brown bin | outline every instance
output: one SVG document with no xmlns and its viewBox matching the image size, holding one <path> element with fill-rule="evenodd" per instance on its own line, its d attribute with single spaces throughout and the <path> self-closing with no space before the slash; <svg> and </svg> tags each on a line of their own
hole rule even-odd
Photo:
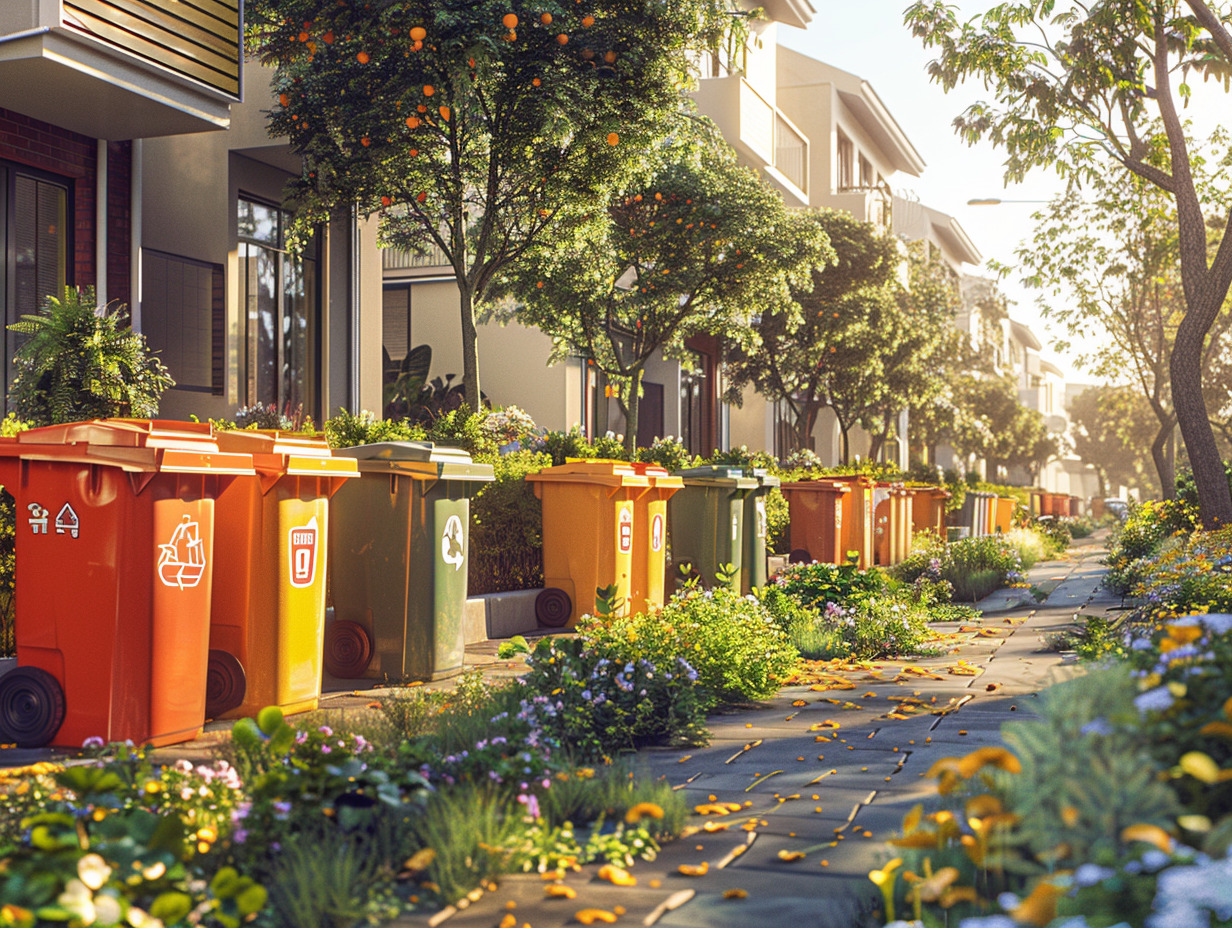
<svg viewBox="0 0 1232 928">
<path fill-rule="evenodd" d="M 784 484 L 779 488 L 789 503 L 791 562 L 814 562 L 841 564 L 846 559 L 843 538 L 845 501 L 851 492 L 849 487 L 833 480 L 805 480 Z"/>
</svg>

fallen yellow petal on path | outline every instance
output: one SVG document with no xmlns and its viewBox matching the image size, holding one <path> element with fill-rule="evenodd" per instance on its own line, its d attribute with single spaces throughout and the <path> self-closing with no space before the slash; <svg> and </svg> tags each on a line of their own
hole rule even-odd
<svg viewBox="0 0 1232 928">
<path fill-rule="evenodd" d="M 697 865 L 682 864 L 677 869 L 680 874 L 689 877 L 696 877 L 705 875 L 709 869 L 709 861 L 704 861 Z"/>
<path fill-rule="evenodd" d="M 553 898 L 558 898 L 573 899 L 578 895 L 575 889 L 569 886 L 562 884 L 554 883 L 545 887 L 545 896 Z"/>
<path fill-rule="evenodd" d="M 611 883 L 618 886 L 631 886 L 636 885 L 637 879 L 627 871 L 612 864 L 607 864 L 600 868 L 598 872 L 598 877 Z"/>
<path fill-rule="evenodd" d="M 578 911 L 574 917 L 577 921 L 584 925 L 591 925 L 598 922 L 611 924 L 617 922 L 617 916 L 612 912 L 605 910 L 593 908 L 589 908 Z"/>
<path fill-rule="evenodd" d="M 805 853 L 801 851 L 780 850 L 777 854 L 778 859 L 785 862 L 796 862 L 805 858 Z"/>
<path fill-rule="evenodd" d="M 735 888 L 724 891 L 723 898 L 727 900 L 741 900 L 747 898 L 748 894 L 746 890 Z"/>
</svg>

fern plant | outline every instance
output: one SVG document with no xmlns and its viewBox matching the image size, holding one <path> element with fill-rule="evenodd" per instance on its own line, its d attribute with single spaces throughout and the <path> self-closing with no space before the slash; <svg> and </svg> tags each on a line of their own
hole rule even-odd
<svg viewBox="0 0 1232 928">
<path fill-rule="evenodd" d="M 66 287 L 63 299 L 49 297 L 38 315 L 26 315 L 8 328 L 26 337 L 14 356 L 16 375 L 9 394 L 10 405 L 21 417 L 39 425 L 121 416 L 144 418 L 157 416 L 160 395 L 175 384 L 166 367 L 151 354 L 144 336 L 131 330 L 127 323 L 128 315 L 121 303 L 97 308 L 93 290 Z"/>
</svg>

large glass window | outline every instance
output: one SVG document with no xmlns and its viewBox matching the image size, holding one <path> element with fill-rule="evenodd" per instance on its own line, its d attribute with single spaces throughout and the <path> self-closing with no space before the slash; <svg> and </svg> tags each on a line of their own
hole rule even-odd
<svg viewBox="0 0 1232 928">
<path fill-rule="evenodd" d="M 287 413 L 314 414 L 317 395 L 318 276 L 315 239 L 299 254 L 290 253 L 286 243 L 290 214 L 275 206 L 240 197 L 238 208 L 238 226 L 241 298 L 245 316 L 246 403 L 273 404 Z"/>
<path fill-rule="evenodd" d="M 156 350 L 176 381 L 177 389 L 222 394 L 224 385 L 225 329 L 224 275 L 223 266 L 143 248 L 142 271 L 142 329 L 151 347 Z"/>
<path fill-rule="evenodd" d="M 22 315 L 37 313 L 48 296 L 61 296 L 69 279 L 68 264 L 70 233 L 68 218 L 69 188 L 66 184 L 17 167 L 0 164 L 0 307 L 5 325 L 18 321 Z M 21 337 L 5 328 L 2 344 L 6 359 L 4 388 L 6 397 L 14 375 L 12 359 Z"/>
</svg>

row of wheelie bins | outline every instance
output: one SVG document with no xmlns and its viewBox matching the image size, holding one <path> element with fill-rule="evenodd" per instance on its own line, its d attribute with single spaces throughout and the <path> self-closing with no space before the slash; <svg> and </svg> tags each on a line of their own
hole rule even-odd
<svg viewBox="0 0 1232 928">
<path fill-rule="evenodd" d="M 718 582 L 720 572 L 730 568 L 732 585 L 746 593 L 766 583 L 766 496 L 780 481 L 763 470 L 715 465 L 670 472 L 659 465 L 608 460 L 573 460 L 527 476 L 543 506 L 543 549 L 545 588 L 536 598 L 535 613 L 540 624 L 549 627 L 571 626 L 583 615 L 592 612 L 596 589 L 611 589 L 610 599 L 617 615 L 660 608 L 675 580 L 666 574 L 669 531 L 672 563 L 705 586 Z"/>
<path fill-rule="evenodd" d="M 1032 495 L 1032 505 L 1033 513 L 1038 517 L 1048 517 L 1057 518 L 1078 517 L 1082 512 L 1082 500 L 1078 497 L 1066 494 L 1053 493 L 1045 491 L 1034 491 Z"/>
<path fill-rule="evenodd" d="M 432 678 L 461 670 L 470 495 L 493 471 L 463 453 L 422 443 L 372 445 L 332 452 L 322 439 L 271 431 L 218 431 L 207 423 L 105 419 L 47 427 L 0 439 L 0 482 L 14 497 L 17 511 L 15 630 L 18 666 L 0 677 L 0 744 L 81 746 L 89 738 L 161 745 L 193 739 L 208 719 L 252 715 L 268 704 L 293 712 L 317 707 L 324 664 L 349 675 L 390 674 Z M 325 629 L 326 576 L 330 560 L 337 620 Z"/>
</svg>

